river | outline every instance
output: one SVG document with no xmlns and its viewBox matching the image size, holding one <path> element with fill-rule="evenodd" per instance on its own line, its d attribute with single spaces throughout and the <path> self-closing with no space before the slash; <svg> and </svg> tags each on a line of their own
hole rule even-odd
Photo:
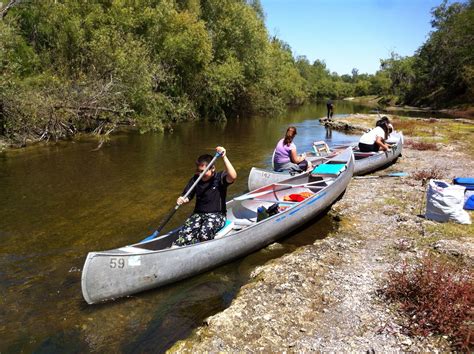
<svg viewBox="0 0 474 354">
<path fill-rule="evenodd" d="M 170 134 L 127 132 L 118 133 L 98 151 L 93 151 L 98 142 L 86 138 L 0 153 L 0 285 L 1 297 L 0 320 L 0 352 L 81 352 L 88 351 L 111 352 L 162 352 L 178 340 L 184 338 L 206 318 L 227 307 L 256 266 L 327 235 L 334 226 L 326 215 L 274 245 L 214 270 L 181 282 L 124 299 L 93 306 L 87 305 L 81 296 L 80 271 L 88 251 L 108 249 L 133 243 L 150 234 L 170 209 L 193 173 L 196 155 L 213 152 L 216 145 L 226 146 L 228 156 L 238 172 L 238 181 L 228 189 L 228 198 L 246 192 L 247 177 L 251 166 L 270 167 L 272 151 L 277 140 L 283 136 L 288 125 L 296 125 L 298 132 L 295 142 L 300 152 L 309 150 L 313 141 L 327 139 L 329 146 L 357 141 L 357 136 L 350 136 L 334 131 L 330 136 L 317 120 L 326 115 L 325 104 L 316 104 L 289 110 L 287 114 L 277 117 L 236 118 L 223 122 L 194 122 L 181 124 Z M 365 113 L 369 108 L 348 102 L 336 102 L 336 114 Z M 192 205 L 181 207 L 166 229 L 177 226 L 192 210 Z M 222 169 L 222 161 L 216 166 Z"/>
</svg>

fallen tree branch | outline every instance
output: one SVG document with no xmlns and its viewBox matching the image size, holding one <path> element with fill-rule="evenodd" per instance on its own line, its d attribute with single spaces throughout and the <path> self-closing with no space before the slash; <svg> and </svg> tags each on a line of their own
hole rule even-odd
<svg viewBox="0 0 474 354">
<path fill-rule="evenodd" d="M 10 0 L 10 1 L 5 7 L 0 10 L 0 19 L 4 20 L 3 19 L 6 15 L 9 10 L 19 2 L 19 0 Z"/>
<path fill-rule="evenodd" d="M 94 111 L 98 111 L 109 112 L 118 114 L 129 113 L 134 113 L 134 110 L 130 109 L 118 110 L 105 107 L 85 106 L 81 106 L 77 107 L 69 106 L 57 105 L 53 107 L 56 109 L 64 109 L 76 111 L 87 111 L 91 110 Z"/>
</svg>

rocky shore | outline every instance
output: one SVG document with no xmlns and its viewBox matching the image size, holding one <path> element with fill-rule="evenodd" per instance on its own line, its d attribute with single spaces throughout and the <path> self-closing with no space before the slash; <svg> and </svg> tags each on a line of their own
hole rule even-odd
<svg viewBox="0 0 474 354">
<path fill-rule="evenodd" d="M 423 218 L 425 187 L 416 176 L 421 171 L 436 168 L 447 181 L 456 176 L 469 176 L 474 170 L 474 161 L 459 142 L 438 143 L 435 151 L 421 151 L 406 147 L 401 158 L 392 166 L 373 175 L 381 176 L 394 171 L 408 172 L 408 177 L 352 179 L 343 197 L 334 204 L 330 213 L 338 223 L 338 228 L 327 238 L 306 246 L 255 269 L 248 284 L 242 287 L 238 295 L 227 309 L 209 318 L 188 338 L 175 344 L 169 351 L 267 351 L 399 351 L 439 351 L 450 350 L 451 344 L 445 336 L 408 337 L 403 330 L 404 318 L 393 304 L 387 304 L 379 294 L 386 278 L 386 272 L 405 259 L 419 257 L 427 252 L 435 252 L 457 260 L 472 271 L 474 259 L 473 225 L 438 224 Z M 353 131 L 364 130 L 371 126 L 377 116 L 352 116 L 339 123 L 349 125 Z"/>
</svg>

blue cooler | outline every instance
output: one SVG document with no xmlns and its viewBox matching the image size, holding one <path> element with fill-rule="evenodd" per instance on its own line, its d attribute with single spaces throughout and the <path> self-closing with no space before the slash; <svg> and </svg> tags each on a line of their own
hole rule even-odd
<svg viewBox="0 0 474 354">
<path fill-rule="evenodd" d="M 453 179 L 453 183 L 456 184 L 463 186 L 466 188 L 465 193 L 464 205 L 464 209 L 469 210 L 474 210 L 474 178 L 472 177 L 458 177 Z"/>
</svg>

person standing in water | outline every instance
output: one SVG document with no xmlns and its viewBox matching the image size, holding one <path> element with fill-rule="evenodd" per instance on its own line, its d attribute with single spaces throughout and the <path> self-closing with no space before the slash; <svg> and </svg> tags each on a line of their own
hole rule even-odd
<svg viewBox="0 0 474 354">
<path fill-rule="evenodd" d="M 327 119 L 331 121 L 334 113 L 334 104 L 332 100 L 330 98 L 327 102 L 326 107 L 327 105 Z"/>
</svg>

